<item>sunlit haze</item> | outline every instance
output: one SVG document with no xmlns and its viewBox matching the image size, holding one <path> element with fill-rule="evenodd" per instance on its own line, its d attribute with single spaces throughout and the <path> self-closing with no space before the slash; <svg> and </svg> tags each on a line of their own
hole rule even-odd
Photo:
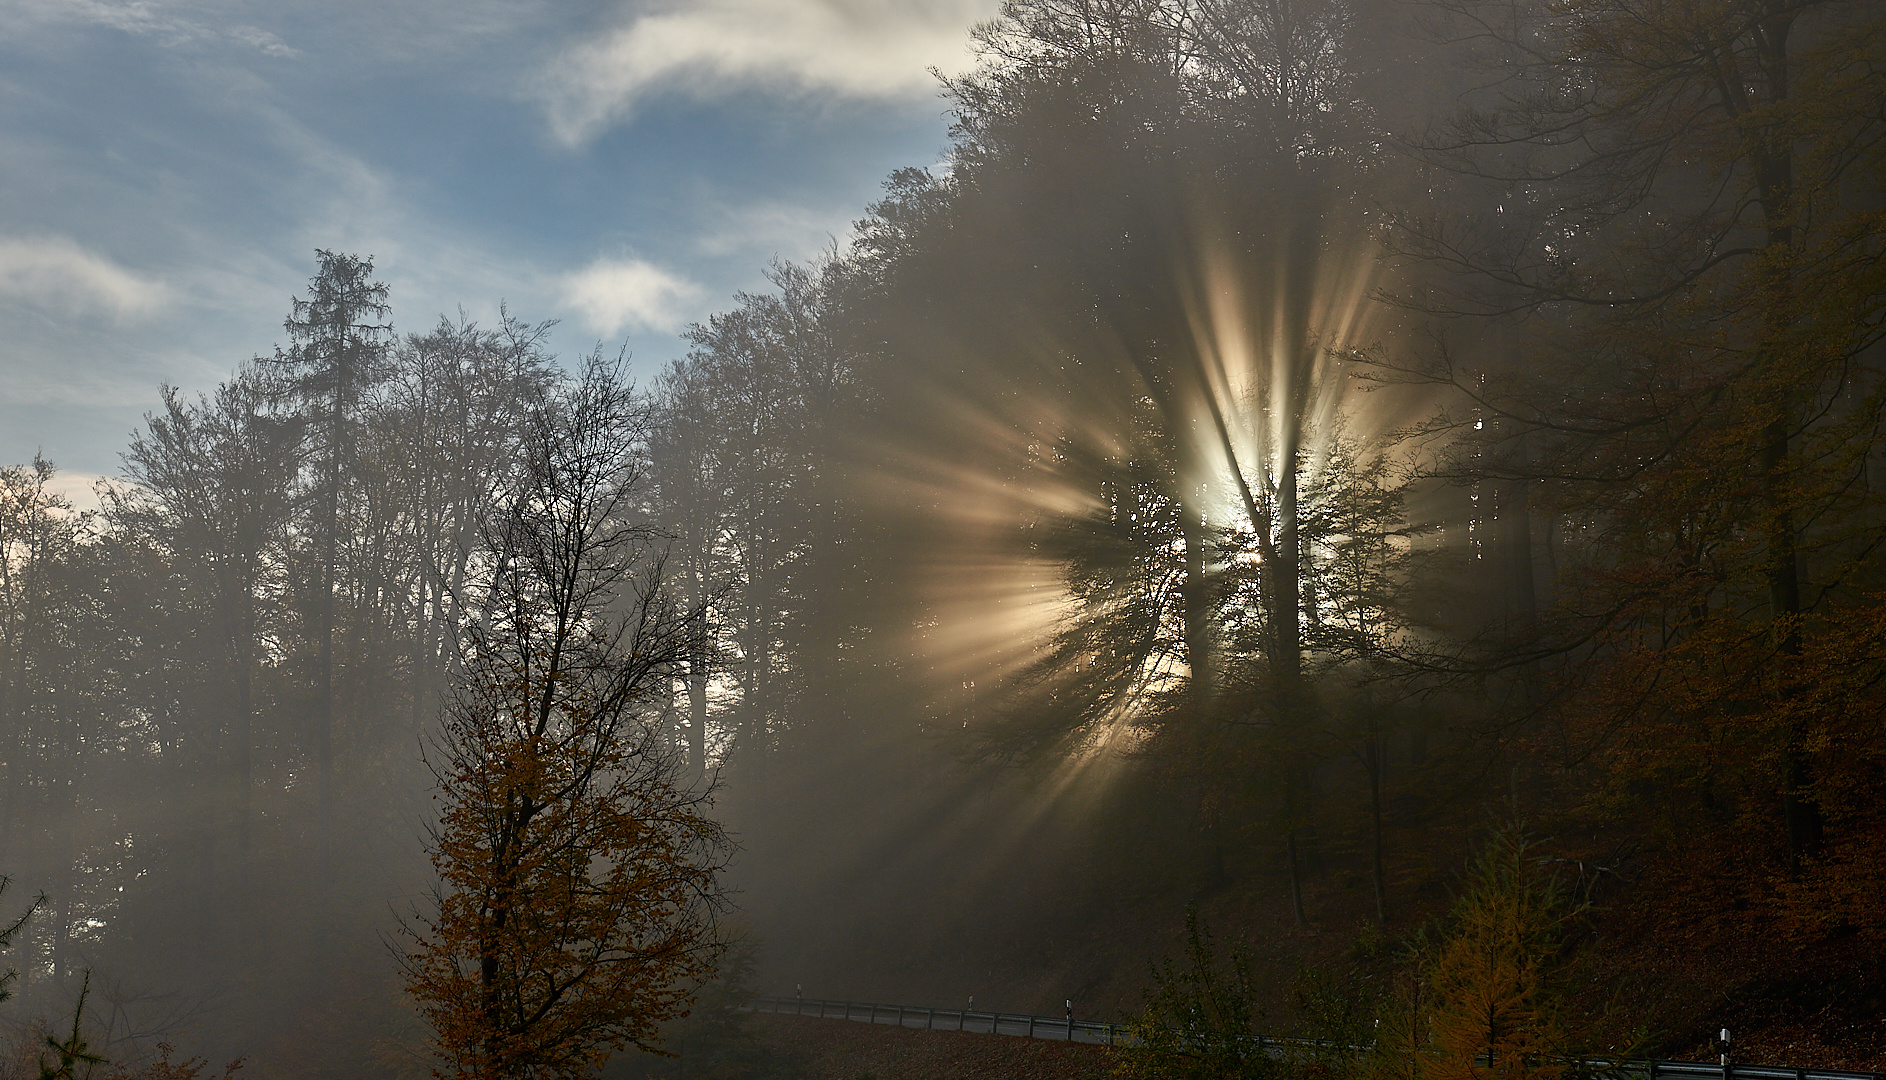
<svg viewBox="0 0 1886 1080">
<path fill-rule="evenodd" d="M 0 0 L 0 1080 L 1578 1080 L 1886 1080 L 1886 4 L 1865 0 L 691 0 Z"/>
</svg>

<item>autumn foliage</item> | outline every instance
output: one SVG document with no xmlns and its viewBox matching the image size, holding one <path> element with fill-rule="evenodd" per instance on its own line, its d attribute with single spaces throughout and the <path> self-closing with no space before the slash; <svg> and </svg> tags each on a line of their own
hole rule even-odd
<svg viewBox="0 0 1886 1080">
<path fill-rule="evenodd" d="M 1426 1004 L 1428 1075 L 1443 1080 L 1554 1080 L 1566 1071 L 1567 1034 L 1556 1013 L 1565 985 L 1567 927 L 1582 910 L 1552 876 L 1538 847 L 1517 824 L 1496 829 L 1474 860 L 1464 887 L 1438 941 L 1422 956 Z"/>
<path fill-rule="evenodd" d="M 466 631 L 463 667 L 431 754 L 442 812 L 429 844 L 438 882 L 434 908 L 407 924 L 406 986 L 433 1032 L 439 1076 L 487 1079 L 589 1075 L 616 1049 L 656 1049 L 660 1023 L 682 1014 L 717 958 L 718 873 L 727 847 L 720 827 L 707 816 L 708 791 L 688 783 L 683 764 L 646 712 L 651 693 L 685 639 L 689 617 L 665 602 L 652 538 L 629 513 L 641 473 L 635 451 L 639 407 L 608 366 L 594 364 L 580 385 L 538 417 L 529 468 L 511 498 L 485 620 Z"/>
</svg>

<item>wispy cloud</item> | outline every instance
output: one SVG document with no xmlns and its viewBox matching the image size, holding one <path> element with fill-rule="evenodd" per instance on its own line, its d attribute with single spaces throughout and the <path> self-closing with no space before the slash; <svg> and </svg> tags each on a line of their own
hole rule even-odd
<svg viewBox="0 0 1886 1080">
<path fill-rule="evenodd" d="M 178 13 L 176 5 L 153 0 L 8 0 L 0 8 L 39 21 L 73 21 L 96 25 L 155 40 L 167 46 L 226 41 L 273 56 L 289 57 L 300 54 L 274 33 L 246 24 L 222 25 Z"/>
<path fill-rule="evenodd" d="M 772 86 L 868 99 L 918 96 L 935 90 L 931 67 L 952 74 L 968 64 L 966 32 L 971 25 L 996 13 L 994 0 L 703 0 L 635 11 L 614 29 L 561 55 L 537 86 L 558 139 L 576 145 L 630 114 L 638 101 L 652 91 L 668 89 L 712 97 L 735 87 Z"/>
<path fill-rule="evenodd" d="M 133 273 L 63 237 L 37 238 L 0 238 L 0 300 L 20 301 L 66 314 L 99 313 L 118 316 L 141 315 L 158 307 L 167 295 L 163 285 Z"/>
<path fill-rule="evenodd" d="M 745 205 L 724 207 L 715 222 L 697 239 L 698 248 L 705 256 L 716 257 L 758 252 L 758 257 L 776 256 L 801 261 L 814 258 L 834 247 L 842 248 L 850 241 L 857 208 L 845 205 L 817 207 L 767 200 Z"/>
<path fill-rule="evenodd" d="M 626 330 L 676 330 L 685 317 L 684 307 L 700 295 L 701 289 L 692 282 L 640 259 L 599 259 L 580 271 L 563 278 L 563 301 L 579 312 L 591 330 L 607 337 Z"/>
</svg>

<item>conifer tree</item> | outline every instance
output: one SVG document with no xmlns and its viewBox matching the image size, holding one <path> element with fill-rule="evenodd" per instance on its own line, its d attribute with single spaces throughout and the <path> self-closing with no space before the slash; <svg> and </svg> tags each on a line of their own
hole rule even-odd
<svg viewBox="0 0 1886 1080">
<path fill-rule="evenodd" d="M 319 269 L 305 298 L 295 298 L 284 325 L 291 343 L 286 352 L 278 348 L 271 364 L 283 372 L 302 404 L 316 452 L 314 510 L 309 531 L 317 559 L 308 634 L 315 652 L 313 737 L 317 792 L 317 839 L 321 879 L 326 879 L 331 862 L 334 802 L 335 594 L 340 558 L 343 489 L 357 457 L 357 430 L 366 393 L 387 375 L 392 334 L 387 286 L 372 279 L 373 260 L 319 249 Z"/>
<path fill-rule="evenodd" d="M 1498 827 L 1472 862 L 1464 889 L 1421 965 L 1426 999 L 1424 1042 L 1415 1052 L 1427 1059 L 1424 1075 L 1441 1080 L 1553 1080 L 1564 1072 L 1568 1038 L 1558 1012 L 1566 965 L 1567 924 L 1583 910 L 1544 865 L 1538 846 L 1515 821 Z"/>
</svg>

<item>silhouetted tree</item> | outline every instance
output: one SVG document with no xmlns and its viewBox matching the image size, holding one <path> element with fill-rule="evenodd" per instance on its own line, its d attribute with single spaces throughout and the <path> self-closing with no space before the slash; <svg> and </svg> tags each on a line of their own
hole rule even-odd
<svg viewBox="0 0 1886 1080">
<path fill-rule="evenodd" d="M 448 662 L 450 640 L 465 614 L 459 606 L 499 497 L 511 480 L 531 411 L 541 405 L 551 380 L 549 357 L 544 347 L 551 324 L 526 324 L 505 312 L 496 329 L 485 329 L 467 319 L 441 322 L 425 335 L 409 335 L 397 353 L 395 368 L 376 402 L 376 438 L 397 506 L 399 562 L 410 566 L 411 701 L 415 730 L 437 708 L 439 680 Z"/>
<path fill-rule="evenodd" d="M 1886 395 L 1872 367 L 1886 301 L 1886 251 L 1877 229 L 1880 132 L 1878 68 L 1869 61 L 1882 29 L 1877 10 L 1836 3 L 1781 5 L 1751 0 L 1689 11 L 1598 2 L 1576 6 L 1443 4 L 1438 9 L 1505 73 L 1424 140 L 1423 158 L 1453 175 L 1451 204 L 1399 219 L 1396 244 L 1429 271 L 1407 303 L 1440 316 L 1479 316 L 1479 334 L 1441 333 L 1426 365 L 1403 373 L 1452 386 L 1460 396 L 1431 426 L 1463 435 L 1443 471 L 1502 499 L 1523 570 L 1542 549 L 1559 565 L 1555 603 L 1486 663 L 1524 673 L 1551 658 L 1576 742 L 1565 756 L 1599 755 L 1674 814 L 1742 827 L 1762 820 L 1788 878 L 1816 875 L 1835 820 L 1845 870 L 1827 872 L 1829 886 L 1864 863 L 1884 808 L 1843 775 L 1886 749 L 1835 718 L 1877 714 L 1878 705 L 1809 706 L 1820 672 L 1843 666 L 1828 650 L 1859 645 L 1878 621 L 1871 556 L 1885 520 L 1870 476 Z M 1737 767 L 1710 773 L 1701 803 L 1674 798 L 1687 785 L 1641 784 L 1648 777 L 1684 774 L 1734 744 Z M 1535 546 L 1528 522 L 1541 508 L 1558 523 L 1556 538 Z M 1532 599 L 1528 573 L 1514 582 L 1522 613 Z"/>
<path fill-rule="evenodd" d="M 713 928 L 727 840 L 706 813 L 708 799 L 658 724 L 668 677 L 687 656 L 695 613 L 676 608 L 662 586 L 658 537 L 641 518 L 647 412 L 613 365 L 592 357 L 577 380 L 533 413 L 523 465 L 493 526 L 490 575 L 477 584 L 476 618 L 464 629 L 462 671 L 431 752 L 443 813 L 427 844 L 440 879 L 435 908 L 407 925 L 406 986 L 428 1021 L 448 1075 L 487 1078 L 587 1073 L 615 1048 L 656 1046 L 659 1023 L 680 1013 L 720 952 Z"/>
<path fill-rule="evenodd" d="M 386 285 L 372 280 L 372 259 L 318 250 L 319 268 L 306 298 L 295 298 L 285 325 L 291 343 L 269 361 L 290 384 L 305 411 L 309 436 L 316 451 L 312 468 L 313 497 L 308 517 L 314 564 L 307 635 L 314 650 L 312 739 L 316 775 L 318 860 L 324 880 L 332 856 L 334 797 L 335 664 L 334 660 L 337 575 L 340 571 L 343 492 L 356 461 L 361 411 L 369 393 L 389 372 L 392 332 Z"/>
<path fill-rule="evenodd" d="M 112 488 L 107 499 L 113 524 L 160 546 L 165 557 L 179 572 L 200 579 L 186 590 L 202 604 L 216 639 L 221 680 L 226 684 L 228 754 L 234 767 L 231 816 L 238 847 L 245 857 L 249 849 L 254 781 L 254 684 L 258 663 L 273 628 L 265 624 L 270 593 L 278 589 L 284 544 L 292 516 L 290 499 L 302 429 L 296 418 L 273 415 L 268 407 L 274 392 L 259 369 L 251 368 L 219 387 L 213 400 L 186 401 L 173 388 L 163 387 L 164 413 L 150 416 L 124 455 L 126 485 Z"/>
</svg>

